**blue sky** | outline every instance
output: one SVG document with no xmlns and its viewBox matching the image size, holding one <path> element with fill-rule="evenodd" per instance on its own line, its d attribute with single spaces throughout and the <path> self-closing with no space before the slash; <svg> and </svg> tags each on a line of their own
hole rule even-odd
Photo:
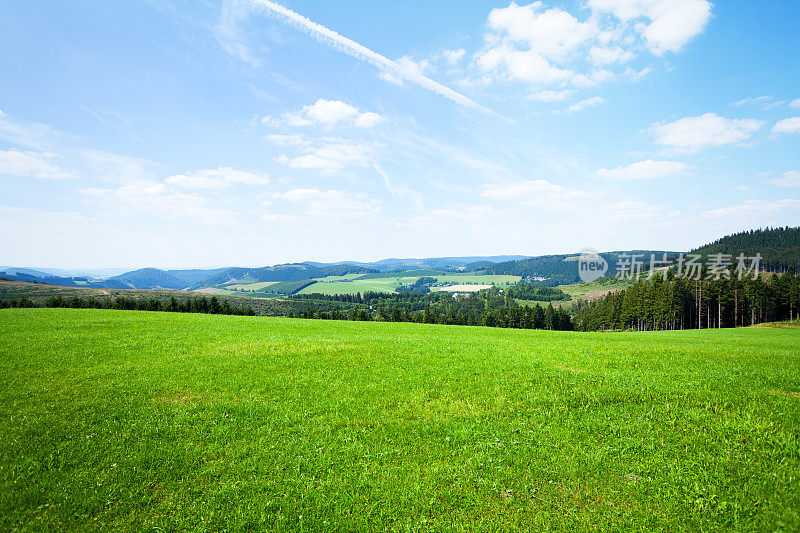
<svg viewBox="0 0 800 533">
<path fill-rule="evenodd" d="M 770 225 L 798 225 L 800 208 L 800 3 L 792 1 L 604 0 L 523 3 L 462 1 L 404 2 L 229 1 L 221 2 L 29 2 L 8 0 L 0 4 L 0 230 L 4 243 L 1 264 L 47 267 L 171 267 L 274 264 L 286 261 L 573 252 L 588 247 L 604 250 L 644 248 L 686 250 L 731 232 Z"/>
</svg>

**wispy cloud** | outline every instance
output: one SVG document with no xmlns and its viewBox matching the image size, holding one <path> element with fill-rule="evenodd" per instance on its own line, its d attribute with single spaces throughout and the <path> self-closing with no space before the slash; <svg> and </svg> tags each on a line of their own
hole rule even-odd
<svg viewBox="0 0 800 533">
<path fill-rule="evenodd" d="M 681 162 L 665 161 L 644 160 L 625 166 L 620 166 L 614 169 L 599 169 L 596 175 L 602 178 L 625 180 L 632 180 L 662 178 L 679 173 L 687 169 L 687 165 Z"/>
<path fill-rule="evenodd" d="M 575 112 L 580 111 L 588 107 L 595 106 L 604 103 L 605 101 L 602 97 L 597 96 L 593 97 L 587 98 L 569 106 L 566 110 L 570 112 Z"/>
<path fill-rule="evenodd" d="M 800 187 L 800 171 L 796 170 L 791 170 L 783 173 L 781 176 L 768 180 L 769 182 L 782 187 Z"/>
<path fill-rule="evenodd" d="M 75 174 L 56 165 L 51 161 L 56 155 L 49 153 L 11 150 L 9 151 L 0 151 L 0 175 L 10 175 L 20 177 L 30 177 L 44 179 L 74 179 L 78 177 Z"/>
<path fill-rule="evenodd" d="M 368 48 L 281 5 L 267 0 L 251 0 L 251 4 L 254 8 L 263 10 L 292 25 L 323 43 L 362 61 L 372 64 L 383 73 L 408 81 L 451 100 L 456 103 L 466 108 L 509 121 L 509 119 L 477 103 L 464 95 L 445 86 L 425 76 L 417 69 L 412 69 L 375 52 Z"/>
<path fill-rule="evenodd" d="M 656 123 L 651 128 L 658 144 L 672 147 L 680 151 L 695 152 L 705 148 L 714 147 L 744 142 L 763 126 L 763 122 L 752 119 L 728 119 L 713 113 L 707 113 L 696 117 L 686 117 L 670 123 Z"/>
</svg>

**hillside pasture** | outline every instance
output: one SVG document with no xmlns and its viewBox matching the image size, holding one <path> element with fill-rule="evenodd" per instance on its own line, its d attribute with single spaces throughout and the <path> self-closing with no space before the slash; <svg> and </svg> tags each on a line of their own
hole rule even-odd
<svg viewBox="0 0 800 533">
<path fill-rule="evenodd" d="M 634 284 L 635 280 L 631 279 L 620 279 L 612 276 L 608 276 L 589 282 L 583 282 L 558 286 L 556 287 L 571 296 L 573 300 L 577 300 L 581 299 L 588 300 L 599 298 L 610 292 L 626 288 Z"/>
</svg>

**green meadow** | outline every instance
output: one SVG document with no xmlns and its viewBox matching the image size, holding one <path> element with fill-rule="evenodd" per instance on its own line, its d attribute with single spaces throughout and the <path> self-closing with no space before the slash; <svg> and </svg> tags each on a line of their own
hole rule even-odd
<svg viewBox="0 0 800 533">
<path fill-rule="evenodd" d="M 246 531 L 444 531 L 634 531 L 798 531 L 800 522 L 800 329 L 783 327 L 641 333 L 577 333 L 396 323 L 328 321 L 149 312 L 58 309 L 1 309 L 0 318 L 0 530 Z"/>
</svg>

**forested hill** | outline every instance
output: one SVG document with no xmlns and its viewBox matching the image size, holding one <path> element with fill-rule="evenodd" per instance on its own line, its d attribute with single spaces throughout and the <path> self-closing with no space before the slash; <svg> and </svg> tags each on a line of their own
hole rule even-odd
<svg viewBox="0 0 800 533">
<path fill-rule="evenodd" d="M 301 263 L 297 264 L 288 264 L 257 268 L 243 268 L 237 267 L 229 269 L 194 284 L 190 288 L 197 288 L 222 284 L 234 280 L 238 280 L 243 283 L 250 283 L 271 281 L 280 282 L 300 281 L 315 278 L 322 278 L 330 276 L 340 276 L 352 273 L 361 274 L 375 273 L 377 270 L 349 264 L 344 264 L 319 267 Z"/>
<path fill-rule="evenodd" d="M 571 284 L 580 281 L 578 274 L 578 259 L 580 254 L 562 254 L 531 257 L 519 260 L 501 263 L 474 269 L 489 274 L 496 274 L 515 275 L 536 280 L 536 278 L 545 278 L 537 281 L 538 284 L 546 286 L 555 286 L 563 284 Z M 608 262 L 608 275 L 613 275 L 616 270 L 617 264 L 620 256 L 637 254 L 644 258 L 655 257 L 660 258 L 664 255 L 673 256 L 675 252 L 648 250 L 633 250 L 624 252 L 616 251 L 599 254 Z"/>
<path fill-rule="evenodd" d="M 741 254 L 751 258 L 760 252 L 762 259 L 761 267 L 772 272 L 783 272 L 790 267 L 794 268 L 795 272 L 800 272 L 800 227 L 786 228 L 770 228 L 746 231 L 723 237 L 709 244 L 696 249 L 690 253 L 706 256 L 713 254 L 729 254 L 735 257 Z"/>
</svg>

